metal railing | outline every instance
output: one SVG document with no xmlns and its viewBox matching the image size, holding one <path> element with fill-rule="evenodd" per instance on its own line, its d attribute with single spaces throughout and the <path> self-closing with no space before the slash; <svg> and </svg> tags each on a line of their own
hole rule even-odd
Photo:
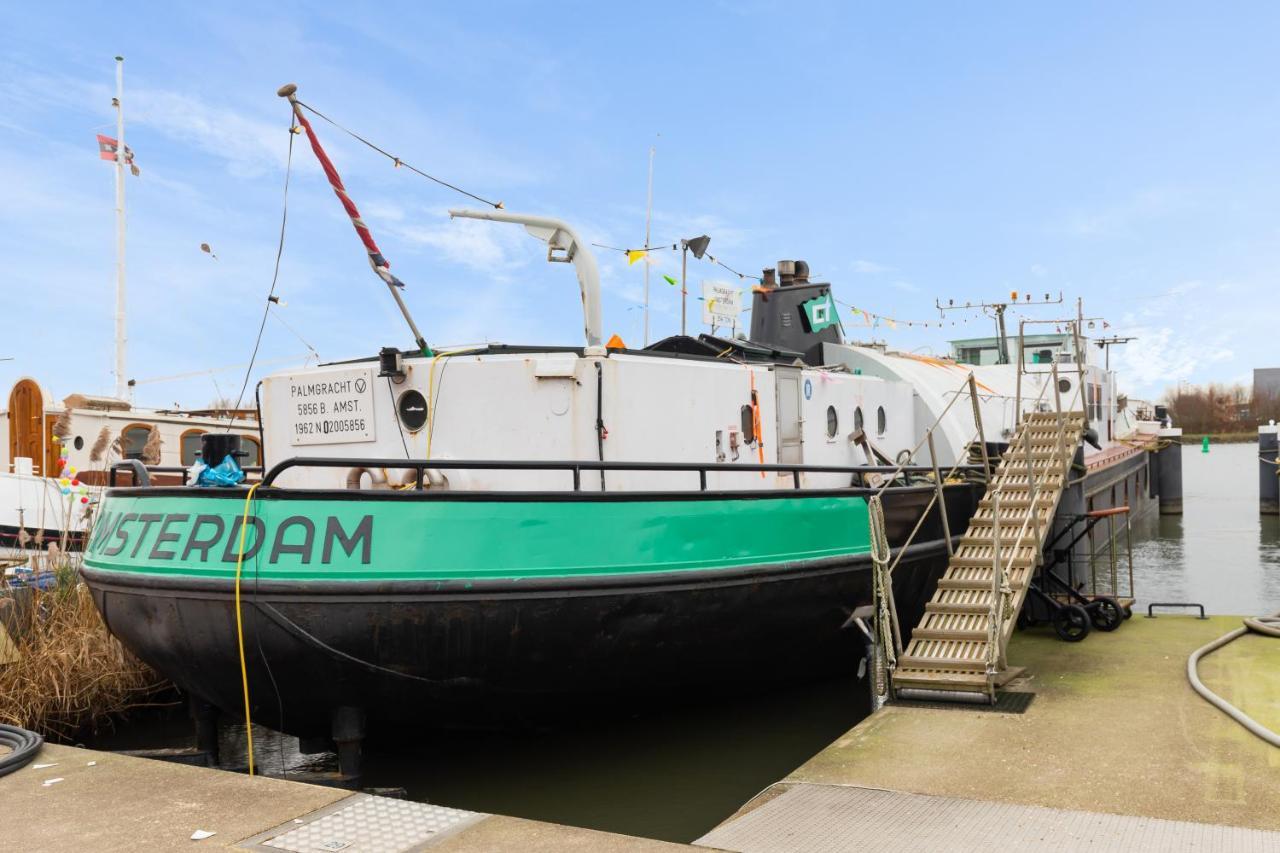
<svg viewBox="0 0 1280 853">
<path fill-rule="evenodd" d="M 1006 648 L 1007 644 L 1006 629 L 1013 614 L 1011 605 L 1013 592 L 1009 577 L 1015 559 L 1029 533 L 1034 533 L 1034 542 L 1038 544 L 1041 540 L 1038 497 L 1043 486 L 1051 475 L 1056 474 L 1063 478 L 1062 488 L 1066 487 L 1066 475 L 1069 463 L 1065 443 L 1066 423 L 1058 381 L 1057 363 L 1053 362 L 1049 383 L 1042 386 L 1032 408 L 1024 416 L 1020 446 L 1011 445 L 1006 452 L 1006 459 L 1012 459 L 1025 448 L 1029 498 L 1028 512 L 1015 537 L 1007 561 L 1001 557 L 1000 509 L 1001 494 L 1009 484 L 1004 479 L 991 491 L 993 563 L 991 598 L 985 663 L 989 693 L 994 701 L 995 677 L 1007 667 Z M 1050 385 L 1054 391 L 1054 412 L 1056 416 L 1054 464 L 1045 466 L 1043 480 L 1036 470 L 1031 438 L 1032 430 L 1031 419 Z M 1079 382 L 1069 405 L 1073 405 L 1082 392 Z M 1032 557 L 1032 570 L 1040 557 L 1038 550 Z M 1021 355 L 1022 339 L 1020 330 L 1019 349 Z"/>
<path fill-rule="evenodd" d="M 934 470 L 929 466 L 852 466 L 789 464 L 721 463 L 683 463 L 565 460 L 455 460 L 351 457 L 293 457 L 277 463 L 263 477 L 261 488 L 270 488 L 281 474 L 293 468 L 345 468 L 413 470 L 415 474 L 414 490 L 422 490 L 426 484 L 428 470 L 442 470 L 564 471 L 571 474 L 573 492 L 582 491 L 582 472 L 685 472 L 698 475 L 699 491 L 708 491 L 708 473 L 776 473 L 791 474 L 795 491 L 803 488 L 802 474 L 848 474 L 852 477 L 864 478 L 870 474 L 888 474 L 891 483 L 903 474 L 926 474 Z M 977 466 L 964 466 L 966 470 L 976 470 Z"/>
</svg>

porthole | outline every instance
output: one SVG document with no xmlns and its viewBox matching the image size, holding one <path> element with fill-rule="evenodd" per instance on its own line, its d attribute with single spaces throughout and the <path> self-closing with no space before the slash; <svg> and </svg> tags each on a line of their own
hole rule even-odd
<svg viewBox="0 0 1280 853">
<path fill-rule="evenodd" d="M 882 436 L 885 434 L 887 426 L 886 415 L 883 405 L 877 409 L 877 435 Z"/>
<path fill-rule="evenodd" d="M 826 433 L 828 438 L 834 438 L 838 430 L 838 416 L 834 406 L 828 406 L 826 413 Z"/>
<path fill-rule="evenodd" d="M 80 436 L 76 436 L 74 440 L 73 445 L 75 450 L 82 450 L 84 446 L 84 439 Z"/>
<path fill-rule="evenodd" d="M 427 402 L 422 394 L 416 389 L 409 389 L 400 395 L 397 402 L 397 414 L 404 427 L 411 432 L 415 432 L 421 429 L 427 422 L 428 412 Z"/>
<path fill-rule="evenodd" d="M 854 420 L 853 425 L 855 433 L 863 430 L 864 426 L 864 417 L 860 407 L 856 407 L 854 413 Z"/>
<path fill-rule="evenodd" d="M 1058 389 L 1060 393 L 1068 393 L 1071 389 L 1071 384 L 1069 380 L 1065 378 L 1060 378 L 1058 381 Z"/>
</svg>

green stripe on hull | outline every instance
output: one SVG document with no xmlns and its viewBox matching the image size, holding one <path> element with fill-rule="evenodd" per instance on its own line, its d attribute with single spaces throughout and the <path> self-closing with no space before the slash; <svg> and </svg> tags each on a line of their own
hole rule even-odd
<svg viewBox="0 0 1280 853">
<path fill-rule="evenodd" d="M 866 553 L 869 549 L 866 501 L 854 495 L 749 499 L 532 501 L 374 501 L 322 499 L 254 500 L 248 527 L 243 577 L 296 581 L 462 580 L 610 576 L 776 564 Z M 104 499 L 86 556 L 86 564 L 94 569 L 142 575 L 234 578 L 243 502 L 202 496 L 195 490 L 188 496 L 111 496 Z"/>
</svg>

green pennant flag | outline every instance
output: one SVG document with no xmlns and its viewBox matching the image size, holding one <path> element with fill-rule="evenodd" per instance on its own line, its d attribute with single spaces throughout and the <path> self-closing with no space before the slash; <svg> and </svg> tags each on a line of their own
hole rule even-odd
<svg viewBox="0 0 1280 853">
<path fill-rule="evenodd" d="M 805 313 L 811 332 L 817 332 L 838 323 L 834 304 L 829 293 L 820 296 L 802 303 L 802 307 Z"/>
<path fill-rule="evenodd" d="M 678 282 L 675 278 L 669 275 L 664 274 L 662 277 L 672 286 L 677 286 Z"/>
</svg>

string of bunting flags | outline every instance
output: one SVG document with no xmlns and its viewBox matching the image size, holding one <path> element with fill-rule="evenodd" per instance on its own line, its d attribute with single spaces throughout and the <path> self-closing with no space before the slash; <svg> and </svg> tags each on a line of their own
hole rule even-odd
<svg viewBox="0 0 1280 853">
<path fill-rule="evenodd" d="M 859 321 L 862 326 L 877 328 L 883 325 L 893 330 L 901 326 L 931 328 L 942 328 L 948 326 L 954 326 L 958 323 L 966 324 L 976 319 L 986 319 L 977 317 L 965 318 L 958 320 L 942 320 L 934 321 L 904 320 L 873 312 L 862 309 L 841 300 L 835 300 L 841 305 L 847 308 L 853 319 Z"/>
</svg>

